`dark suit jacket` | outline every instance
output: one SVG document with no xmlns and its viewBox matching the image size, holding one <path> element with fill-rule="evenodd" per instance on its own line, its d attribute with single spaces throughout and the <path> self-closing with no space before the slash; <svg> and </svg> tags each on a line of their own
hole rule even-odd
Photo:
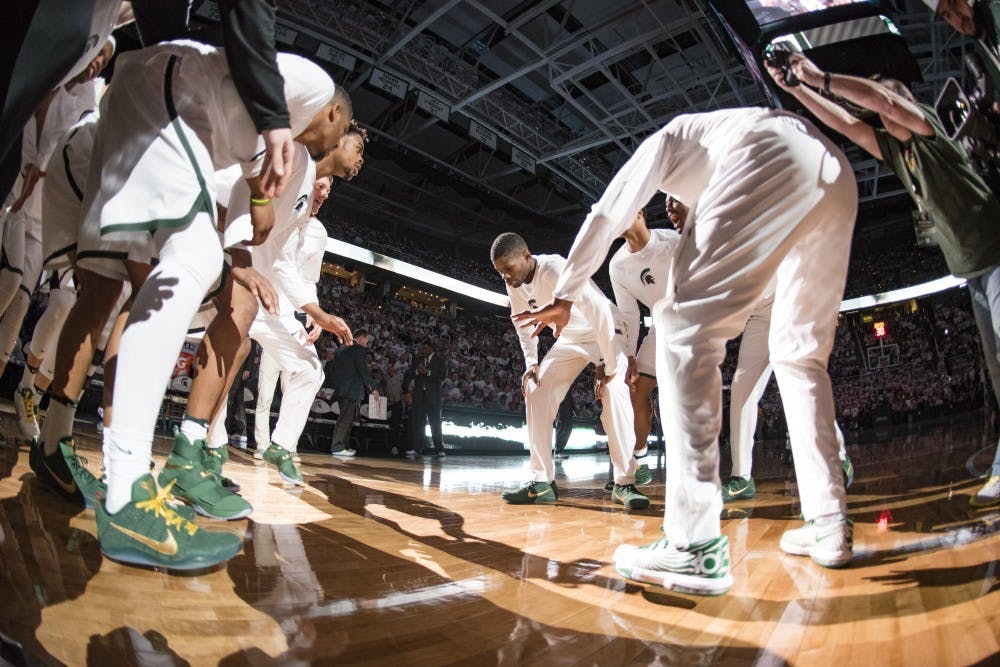
<svg viewBox="0 0 1000 667">
<path fill-rule="evenodd" d="M 349 346 L 343 346 L 338 349 L 333 360 L 327 363 L 326 375 L 332 379 L 332 384 L 336 396 L 360 401 L 364 398 L 366 390 L 371 390 L 376 384 L 369 371 L 366 358 L 367 348 L 356 343 Z"/>
<path fill-rule="evenodd" d="M 409 367 L 404 375 L 404 386 L 410 386 L 410 390 L 415 393 L 426 390 L 440 395 L 442 382 L 446 374 L 446 363 L 444 357 L 438 353 L 434 351 L 426 365 L 429 374 L 420 374 L 416 372 L 423 358 L 419 355 L 415 355 Z"/>
</svg>

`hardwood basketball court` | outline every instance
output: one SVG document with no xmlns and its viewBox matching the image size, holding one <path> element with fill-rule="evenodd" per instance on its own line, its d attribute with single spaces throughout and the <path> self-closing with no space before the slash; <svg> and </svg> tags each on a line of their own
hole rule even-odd
<svg viewBox="0 0 1000 667">
<path fill-rule="evenodd" d="M 849 448 L 858 474 L 847 499 L 855 527 L 855 562 L 846 570 L 825 570 L 805 558 L 783 555 L 777 545 L 783 530 L 799 525 L 793 467 L 767 451 L 757 453 L 758 498 L 726 506 L 723 530 L 729 537 L 735 583 L 730 593 L 717 599 L 686 596 L 624 581 L 610 563 L 615 548 L 622 542 L 645 543 L 657 538 L 662 517 L 663 470 L 645 490 L 654 502 L 649 510 L 627 513 L 603 490 L 608 468 L 606 455 L 577 454 L 557 467 L 561 501 L 555 506 L 507 506 L 498 493 L 526 479 L 528 457 L 451 456 L 445 460 L 361 459 L 347 461 L 306 453 L 301 468 L 308 485 L 299 490 L 283 485 L 276 472 L 235 449 L 227 469 L 256 509 L 250 519 L 226 524 L 198 518 L 205 529 L 235 531 L 245 536 L 244 551 L 220 569 L 184 576 L 120 565 L 100 557 L 93 511 L 78 511 L 37 483 L 27 464 L 27 446 L 14 443 L 15 423 L 4 416 L 7 445 L 0 445 L 0 631 L 41 664 L 80 664 L 583 665 L 715 664 L 956 665 L 1000 663 L 1000 508 L 975 511 L 968 504 L 995 446 L 979 421 Z M 92 470 L 100 470 L 99 442 L 90 431 L 78 440 Z M 157 440 L 156 461 L 161 464 L 170 444 Z"/>
</svg>

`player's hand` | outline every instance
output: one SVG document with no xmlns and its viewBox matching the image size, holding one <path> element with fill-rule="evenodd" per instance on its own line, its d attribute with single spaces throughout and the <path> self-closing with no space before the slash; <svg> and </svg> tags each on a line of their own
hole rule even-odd
<svg viewBox="0 0 1000 667">
<path fill-rule="evenodd" d="M 326 316 L 317 322 L 322 329 L 331 333 L 343 344 L 349 345 L 353 344 L 353 335 L 350 328 L 342 318 L 327 313 Z"/>
<path fill-rule="evenodd" d="M 554 337 L 558 338 L 562 330 L 569 321 L 572 301 L 556 298 L 553 303 L 537 311 L 525 311 L 511 317 L 517 327 L 524 327 L 535 326 L 531 336 L 536 338 L 547 325 L 554 325 Z"/>
<path fill-rule="evenodd" d="M 637 383 L 640 376 L 637 370 L 637 363 L 635 357 L 629 355 L 625 379 L 626 383 L 629 387 L 631 392 L 635 392 L 637 389 Z"/>
<path fill-rule="evenodd" d="M 269 197 L 275 197 L 280 196 L 288 179 L 292 161 L 293 147 L 293 138 L 290 128 L 277 128 L 262 131 L 261 135 L 265 144 L 265 155 L 261 171 L 261 183 L 264 196 Z"/>
<path fill-rule="evenodd" d="M 594 396 L 595 400 L 600 401 L 607 381 L 609 378 L 605 374 L 605 366 L 602 364 L 595 368 L 594 381 Z"/>
<path fill-rule="evenodd" d="M 39 169 L 36 165 L 32 164 L 26 167 L 23 174 L 23 186 L 20 194 L 11 207 L 11 212 L 16 212 L 21 209 L 33 192 L 40 178 L 44 177 L 45 173 Z"/>
<path fill-rule="evenodd" d="M 248 266 L 239 266 L 233 265 L 230 270 L 234 281 L 245 288 L 258 298 L 266 311 L 273 315 L 278 315 L 278 297 L 270 281 L 253 268 Z"/>
<path fill-rule="evenodd" d="M 315 322 L 311 316 L 306 315 L 306 321 L 305 326 L 307 334 L 306 340 L 308 344 L 314 344 L 320 337 L 323 331 L 323 329 Z"/>
<path fill-rule="evenodd" d="M 251 220 L 253 232 L 252 239 L 243 242 L 245 246 L 259 246 L 265 242 L 274 226 L 274 213 L 273 204 L 269 202 L 263 206 L 251 205 Z"/>
<path fill-rule="evenodd" d="M 528 382 L 531 381 L 535 383 L 536 387 L 540 386 L 539 371 L 539 367 L 537 363 L 529 367 L 522 377 L 522 394 L 526 396 L 528 389 Z"/>
</svg>

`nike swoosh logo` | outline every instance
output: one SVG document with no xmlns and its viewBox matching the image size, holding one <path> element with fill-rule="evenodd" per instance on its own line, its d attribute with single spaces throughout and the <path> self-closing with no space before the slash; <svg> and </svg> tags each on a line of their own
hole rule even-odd
<svg viewBox="0 0 1000 667">
<path fill-rule="evenodd" d="M 168 529 L 167 537 L 163 540 L 155 540 L 149 537 L 118 525 L 110 521 L 109 525 L 122 533 L 161 554 L 167 556 L 172 556 L 177 554 L 178 550 L 178 546 L 172 533 Z"/>
<path fill-rule="evenodd" d="M 744 492 L 750 489 L 749 485 L 739 489 L 735 489 L 730 491 L 730 495 L 736 495 Z"/>
<path fill-rule="evenodd" d="M 546 494 L 551 490 L 547 488 L 547 490 L 541 493 L 536 493 L 530 490 L 528 492 L 528 497 L 531 498 L 537 498 Z"/>
<path fill-rule="evenodd" d="M 44 466 L 51 476 L 66 493 L 71 495 L 76 493 L 77 488 L 75 480 L 68 483 L 64 482 L 51 468 L 45 460 Z"/>
</svg>

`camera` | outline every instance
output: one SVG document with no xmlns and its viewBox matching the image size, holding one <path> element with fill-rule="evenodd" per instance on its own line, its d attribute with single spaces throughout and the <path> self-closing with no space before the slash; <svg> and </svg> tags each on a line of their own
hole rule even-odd
<svg viewBox="0 0 1000 667">
<path fill-rule="evenodd" d="M 1000 114 L 993 108 L 994 90 L 992 82 L 979 57 L 972 52 L 965 56 L 965 65 L 969 75 L 970 85 L 964 89 L 954 77 L 947 80 L 934 105 L 935 111 L 949 137 L 963 145 L 977 174 L 983 178 L 995 194 L 1000 194 Z"/>
<path fill-rule="evenodd" d="M 782 78 L 785 85 L 793 87 L 799 85 L 800 81 L 791 70 L 790 65 L 790 58 L 791 52 L 786 48 L 782 46 L 777 46 L 772 44 L 767 47 L 764 53 L 764 61 L 768 66 L 779 68 L 782 73 Z"/>
</svg>

